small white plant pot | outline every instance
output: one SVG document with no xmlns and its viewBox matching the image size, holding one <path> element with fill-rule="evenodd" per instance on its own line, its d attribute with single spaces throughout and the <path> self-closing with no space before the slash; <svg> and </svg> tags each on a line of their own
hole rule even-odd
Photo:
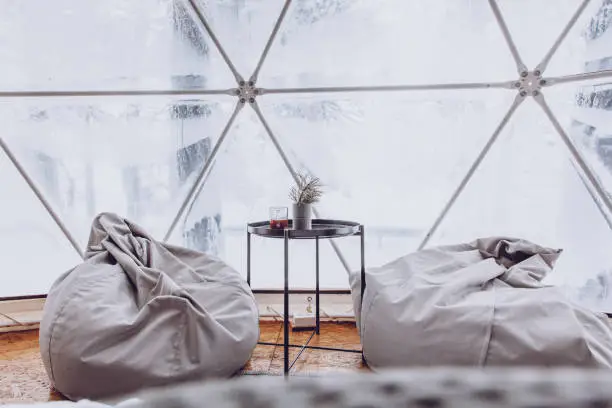
<svg viewBox="0 0 612 408">
<path fill-rule="evenodd" d="M 297 230 L 308 230 L 312 228 L 312 204 L 293 204 L 293 228 Z"/>
</svg>

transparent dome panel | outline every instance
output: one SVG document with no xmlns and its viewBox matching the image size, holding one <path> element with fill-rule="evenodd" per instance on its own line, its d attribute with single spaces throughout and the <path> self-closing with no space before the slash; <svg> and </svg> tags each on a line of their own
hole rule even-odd
<svg viewBox="0 0 612 408">
<path fill-rule="evenodd" d="M 248 80 L 255 69 L 276 23 L 279 18 L 285 1 L 281 0 L 198 0 L 198 4 L 210 26 L 243 79 Z"/>
<path fill-rule="evenodd" d="M 606 0 L 591 0 L 581 14 L 555 53 L 552 57 L 546 73 L 551 76 L 558 76 L 586 72 L 591 72 L 612 69 L 612 62 L 609 58 L 611 54 L 612 34 L 608 29 L 612 18 L 612 4 Z"/>
<path fill-rule="evenodd" d="M 366 226 L 367 267 L 379 265 L 415 250 L 423 236 L 440 212 L 511 104 L 515 94 L 505 91 L 479 91 L 383 93 L 319 94 L 312 96 L 266 96 L 261 101 L 263 111 L 295 166 L 319 177 L 325 186 L 325 192 L 318 207 L 322 217 L 360 222 Z M 337 240 L 352 270 L 359 269 L 359 240 Z"/>
<path fill-rule="evenodd" d="M 229 133 L 200 193 L 190 207 L 187 214 L 174 231 L 171 242 L 215 255 L 226 261 L 246 278 L 247 252 L 246 224 L 250 222 L 269 220 L 270 207 L 287 207 L 291 217 L 289 190 L 294 180 L 254 111 L 247 105 L 239 115 Z M 283 240 L 252 236 L 251 249 L 252 287 L 257 288 L 283 288 L 284 274 Z M 292 241 L 290 245 L 290 283 L 292 287 L 315 287 L 315 243 Z M 348 287 L 346 272 L 339 263 L 327 242 L 321 242 L 321 269 L 327 271 L 321 275 L 321 287 Z"/>
<path fill-rule="evenodd" d="M 584 158 L 590 168 L 610 197 L 612 197 L 612 77 L 608 80 L 589 81 L 578 83 L 571 83 L 556 85 L 545 91 L 546 99 L 551 109 Z"/>
<path fill-rule="evenodd" d="M 563 286 L 571 296 L 592 307 L 609 310 L 612 299 L 607 297 L 608 287 L 590 288 L 600 275 L 607 276 L 612 267 L 612 232 L 571 161 L 568 150 L 548 119 L 532 99 L 528 99 L 517 111 L 434 235 L 429 246 L 465 242 L 488 236 L 508 236 L 526 239 L 544 246 L 564 249 L 552 273 L 546 278 L 546 282 Z"/>
<path fill-rule="evenodd" d="M 141 0 L 137 1 L 117 0 L 0 0 L 0 62 L 0 89 L 7 90 L 174 89 L 224 89 L 235 85 L 235 81 L 217 49 L 186 2 L 171 0 Z"/>
<path fill-rule="evenodd" d="M 166 97 L 145 97 L 132 99 L 84 98 L 74 99 L 59 98 L 31 99 L 1 103 L 0 110 L 6 142 L 53 207 L 61 216 L 73 234 L 84 247 L 87 242 L 91 221 L 99 212 L 115 212 L 141 225 L 155 237 L 162 238 L 187 193 L 207 159 L 233 108 L 234 98 L 226 97 L 198 100 L 170 99 Z"/>
<path fill-rule="evenodd" d="M 375 0 L 336 0 L 330 1 L 300 0 L 292 2 L 260 75 L 260 85 L 266 87 L 360 86 L 365 85 L 496 81 L 513 79 L 516 74 L 508 48 L 504 46 L 502 33 L 486 0 L 449 0 L 430 2 L 418 0 L 388 0 L 383 2 Z"/>
<path fill-rule="evenodd" d="M 529 70 L 534 70 L 542 61 L 566 28 L 570 23 L 573 17 L 581 8 L 584 0 L 557 0 L 553 2 L 546 0 L 497 0 L 500 10 L 523 61 Z M 546 76 L 564 75 L 582 72 L 589 59 L 587 55 L 587 46 L 590 42 L 589 37 L 594 35 L 599 30 L 598 23 L 593 21 L 597 19 L 598 11 L 603 4 L 603 0 L 591 0 L 585 9 L 580 13 L 578 18 L 552 56 L 547 68 L 543 71 Z"/>
<path fill-rule="evenodd" d="M 3 266 L 0 270 L 0 298 L 7 297 L 44 294 L 48 292 L 52 284 L 57 277 L 79 263 L 81 259 L 78 253 L 71 245 L 57 225 L 4 152 L 0 148 L 0 184 L 2 188 L 2 198 L 0 202 L 0 260 Z"/>
</svg>

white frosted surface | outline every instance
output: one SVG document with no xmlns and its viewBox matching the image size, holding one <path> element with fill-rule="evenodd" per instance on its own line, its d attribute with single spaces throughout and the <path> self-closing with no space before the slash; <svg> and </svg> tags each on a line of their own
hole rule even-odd
<svg viewBox="0 0 612 408">
<path fill-rule="evenodd" d="M 366 263 L 377 266 L 416 249 L 422 238 L 509 107 L 515 95 L 515 90 L 480 90 L 262 95 L 258 104 L 294 167 L 314 172 L 326 185 L 326 194 L 319 206 L 322 216 L 360 221 L 366 225 Z M 193 97 L 11 98 L 0 103 L 4 139 L 83 247 L 92 217 L 100 211 L 113 211 L 131 217 L 161 239 L 206 160 L 192 161 L 177 157 L 177 152 L 206 140 L 206 158 L 230 116 L 236 99 L 229 96 Z M 294 1 L 263 65 L 257 85 L 268 88 L 505 81 L 517 78 L 515 65 L 487 0 L 408 1 L 344 0 L 313 1 Z M 170 0 L 123 1 L 79 0 L 0 0 L 0 90 L 166 89 L 171 88 L 228 89 L 237 84 L 208 35 Z M 607 289 L 612 264 L 610 230 L 574 171 L 564 145 L 538 106 L 528 99 L 509 122 L 499 140 L 433 238 L 432 244 L 472 240 L 483 235 L 514 235 L 566 250 L 550 282 L 566 285 L 594 307 L 612 306 Z M 189 244 L 183 236 L 204 219 L 213 227 L 206 236 L 209 249 L 246 274 L 246 222 L 267 219 L 269 206 L 289 205 L 287 193 L 292 179 L 255 113 L 247 106 L 238 116 L 198 199 L 172 236 L 172 243 Z M 0 296 L 44 293 L 59 274 L 78 261 L 74 251 L 0 151 L 2 199 L 0 203 Z M 241 75 L 248 80 L 268 39 L 283 4 L 282 0 L 225 1 L 201 2 L 203 13 Z M 581 1 L 571 0 L 497 0 L 526 66 L 533 68 L 548 51 Z M 597 127 L 597 138 L 611 135 L 610 110 L 576 107 L 576 92 L 594 90 L 592 83 L 562 85 L 544 89 L 549 104 L 609 193 L 612 189 L 611 167 L 575 125 L 574 119 Z M 547 75 L 583 73 L 587 61 L 612 57 L 610 31 L 589 42 L 584 36 L 602 2 L 593 0 L 551 60 Z M 253 238 L 253 287 L 282 287 L 282 244 Z M 291 245 L 291 284 L 299 288 L 314 285 L 314 242 Z M 347 275 L 328 243 L 321 244 L 322 287 L 347 288 Z M 359 267 L 359 239 L 337 240 L 351 268 Z M 194 117 L 175 114 L 177 104 L 199 112 Z M 609 87 L 600 79 L 596 89 Z M 33 250 L 46 256 L 29 256 Z"/>
<path fill-rule="evenodd" d="M 5 156 L 0 155 L 0 170 L 2 190 L 2 198 L 0 202 L 0 256 L 2 263 L 0 270 L 0 297 L 46 293 L 55 278 L 79 261 L 79 257 L 37 199 Z"/>
</svg>

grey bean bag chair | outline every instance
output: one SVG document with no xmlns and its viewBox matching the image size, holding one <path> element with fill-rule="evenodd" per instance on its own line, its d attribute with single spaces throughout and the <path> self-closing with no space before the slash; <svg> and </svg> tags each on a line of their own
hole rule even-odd
<svg viewBox="0 0 612 408">
<path fill-rule="evenodd" d="M 365 358 L 371 367 L 423 366 L 434 365 L 498 366 L 513 365 L 612 367 L 612 328 L 606 316 L 583 308 L 568 300 L 559 288 L 543 285 L 540 281 L 550 272 L 561 251 L 544 248 L 524 240 L 499 238 L 486 238 L 471 243 L 430 249 L 408 255 L 381 267 L 368 270 L 363 305 L 360 301 L 360 274 L 351 274 L 351 284 L 356 315 L 360 316 L 359 327 Z"/>
<path fill-rule="evenodd" d="M 131 392 L 138 389 L 209 377 L 230 376 L 246 363 L 256 345 L 259 334 L 257 305 L 250 289 L 239 273 L 216 258 L 194 251 L 157 242 L 138 226 L 114 214 L 101 214 L 94 220 L 84 263 L 61 276 L 53 285 L 48 295 L 40 328 L 40 347 L 44 365 L 55 388 L 71 399 L 97 399 Z"/>
</svg>

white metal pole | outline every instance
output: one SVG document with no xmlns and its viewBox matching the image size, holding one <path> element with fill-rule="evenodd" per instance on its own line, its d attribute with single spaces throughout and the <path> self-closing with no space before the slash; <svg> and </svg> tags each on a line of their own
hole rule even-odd
<svg viewBox="0 0 612 408">
<path fill-rule="evenodd" d="M 212 95 L 236 95 L 236 88 L 231 89 L 215 90 L 123 90 L 96 91 L 92 90 L 78 91 L 0 91 L 0 98 L 19 98 L 42 97 L 95 97 L 118 96 L 189 96 Z"/>
<path fill-rule="evenodd" d="M 213 31 L 200 8 L 196 0 L 187 0 L 193 10 L 209 35 L 224 60 L 231 71 L 238 84 L 243 83 L 243 78 L 239 73 L 229 57 L 225 50 L 216 36 Z"/>
<path fill-rule="evenodd" d="M 527 72 L 527 68 L 521 58 L 517 48 L 514 42 L 504 19 L 500 11 L 496 0 L 489 0 L 489 3 L 496 20 L 502 32 L 503 36 L 515 62 L 517 71 L 520 76 L 523 72 Z"/>
<path fill-rule="evenodd" d="M 513 85 L 517 82 L 513 80 L 511 81 L 484 83 L 456 83 L 434 84 L 412 85 L 396 85 L 374 86 L 355 86 L 333 87 L 314 87 L 292 88 L 259 88 L 261 94 L 311 93 L 368 92 L 412 91 L 445 90 L 485 89 L 495 88 L 510 89 L 516 89 Z"/>
<path fill-rule="evenodd" d="M 583 0 L 583 1 L 575 12 L 570 20 L 551 47 L 540 63 L 536 66 L 535 70 L 541 74 L 545 71 L 551 59 L 554 55 L 559 47 L 582 13 L 587 6 L 591 0 Z"/>
<path fill-rule="evenodd" d="M 292 0 L 286 0 L 284 4 L 280 14 L 275 24 L 272 32 L 266 44 L 261 56 L 255 69 L 250 78 L 250 81 L 254 83 L 257 81 L 259 73 L 274 41 L 284 18 L 290 5 Z"/>
<path fill-rule="evenodd" d="M 20 326 L 25 326 L 25 325 L 11 316 L 7 314 L 0 312 L 0 317 L 3 317 L 13 322 L 15 325 Z"/>
<path fill-rule="evenodd" d="M 52 206 L 44 196 L 44 195 L 36 185 L 32 178 L 30 177 L 25 169 L 14 155 L 1 136 L 0 139 L 0 147 L 4 152 L 31 189 L 43 206 L 69 241 L 72 246 L 82 259 L 84 257 L 84 253 L 77 241 L 61 219 L 58 213 L 54 210 Z"/>
<path fill-rule="evenodd" d="M 270 138 L 289 172 L 294 180 L 298 181 L 297 173 L 285 153 L 278 140 L 272 131 L 260 109 L 256 101 L 250 105 L 256 113 Z M 330 239 L 329 241 L 346 271 L 350 274 L 351 269 L 344 256 L 334 240 Z M 320 217 L 318 210 L 313 207 L 313 212 L 316 218 Z"/>
<path fill-rule="evenodd" d="M 544 78 L 545 86 L 549 86 L 559 84 L 585 81 L 606 78 L 612 78 L 612 70 L 603 70 L 600 71 L 585 73 L 553 77 Z"/>
<path fill-rule="evenodd" d="M 477 157 L 465 176 L 460 183 L 443 209 L 426 234 L 417 250 L 421 250 L 425 247 L 440 225 L 449 211 L 452 207 L 484 159 L 513 114 L 520 105 L 526 98 L 518 93 L 509 109 Z"/>
<path fill-rule="evenodd" d="M 206 177 L 210 170 L 214 162 L 222 144 L 226 137 L 234 121 L 238 114 L 244 106 L 244 103 L 238 102 L 231 116 L 222 132 L 213 149 L 210 156 L 204 165 L 201 171 L 174 218 L 167 232 L 164 237 L 164 242 L 168 240 L 182 217 L 191 200 L 195 200 L 204 186 Z"/>
<path fill-rule="evenodd" d="M 580 168 L 594 189 L 600 200 L 605 206 L 607 211 L 612 215 L 612 200 L 590 168 L 572 141 L 558 121 L 556 117 L 549 107 L 542 93 L 539 94 L 533 97 L 541 107 L 553 125 L 559 135 L 571 153 L 576 163 Z"/>
</svg>

